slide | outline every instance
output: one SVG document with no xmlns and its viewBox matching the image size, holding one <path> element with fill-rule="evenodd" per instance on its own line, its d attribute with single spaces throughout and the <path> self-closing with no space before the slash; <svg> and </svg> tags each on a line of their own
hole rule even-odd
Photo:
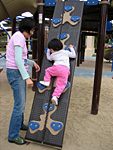
<svg viewBox="0 0 113 150">
<path fill-rule="evenodd" d="M 50 88 L 42 92 L 40 92 L 38 88 L 36 90 L 30 116 L 28 125 L 29 127 L 26 134 L 26 137 L 25 137 L 27 141 L 35 142 L 38 144 L 42 144 L 51 146 L 56 147 L 61 150 L 62 146 L 63 140 L 66 122 L 66 120 L 68 112 L 69 102 L 70 98 L 73 79 L 75 69 L 75 65 L 76 59 L 70 59 L 70 75 L 68 80 L 70 83 L 70 87 L 64 92 L 62 94 L 59 100 L 59 105 L 55 106 L 51 104 L 51 99 L 52 93 L 54 89 L 53 83 L 55 79 L 56 78 L 52 78 L 52 84 Z M 84 2 L 76 1 L 70 1 L 62 2 L 60 1 L 56 3 L 56 4 L 54 12 L 48 39 L 48 43 L 51 39 L 55 38 L 59 38 L 61 32 L 61 40 L 63 40 L 64 47 L 71 44 L 75 46 L 77 51 L 78 46 L 80 33 L 81 29 L 82 18 L 84 5 Z M 45 73 L 45 69 L 51 66 L 52 66 L 52 62 L 48 61 L 46 57 L 46 53 L 45 52 L 44 56 L 40 75 L 39 80 L 43 80 L 44 75 Z M 61 14 L 63 14 L 63 17 L 61 17 Z M 75 99 L 76 101 L 76 96 Z M 69 129 L 72 130 L 74 129 Z"/>
</svg>

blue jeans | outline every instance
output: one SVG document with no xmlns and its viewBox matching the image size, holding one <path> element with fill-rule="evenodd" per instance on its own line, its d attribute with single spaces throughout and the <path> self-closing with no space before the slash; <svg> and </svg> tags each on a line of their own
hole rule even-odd
<svg viewBox="0 0 113 150">
<path fill-rule="evenodd" d="M 22 127 L 24 119 L 24 115 L 23 114 L 25 109 L 26 95 L 26 81 L 22 79 L 22 77 L 18 69 L 7 69 L 7 77 L 8 81 L 11 86 L 12 90 L 13 88 L 14 105 L 11 118 L 9 128 L 9 132 L 8 139 L 11 140 L 18 138 L 20 135 L 19 136 L 20 128 Z"/>
</svg>

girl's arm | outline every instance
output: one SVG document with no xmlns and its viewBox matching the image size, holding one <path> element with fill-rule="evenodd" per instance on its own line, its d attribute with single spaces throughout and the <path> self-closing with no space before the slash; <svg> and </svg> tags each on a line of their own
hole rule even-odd
<svg viewBox="0 0 113 150">
<path fill-rule="evenodd" d="M 73 45 L 69 45 L 69 48 L 71 52 L 69 52 L 69 57 L 72 58 L 76 58 L 76 53 L 73 47 Z"/>
<path fill-rule="evenodd" d="M 47 49 L 47 59 L 51 61 L 52 61 L 52 59 L 50 53 L 50 49 Z"/>
</svg>

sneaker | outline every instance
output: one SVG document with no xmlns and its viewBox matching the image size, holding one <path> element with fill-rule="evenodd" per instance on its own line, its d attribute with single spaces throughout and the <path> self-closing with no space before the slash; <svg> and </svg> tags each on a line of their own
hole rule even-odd
<svg viewBox="0 0 113 150">
<path fill-rule="evenodd" d="M 50 82 L 48 81 L 40 81 L 39 83 L 45 86 L 49 86 L 50 84 Z"/>
<path fill-rule="evenodd" d="M 55 96 L 53 96 L 51 100 L 53 105 L 58 105 L 58 98 Z"/>
<path fill-rule="evenodd" d="M 20 145 L 22 145 L 26 143 L 25 139 L 24 138 L 20 136 L 20 137 L 17 138 L 13 140 L 7 140 L 11 143 L 14 143 Z"/>
<path fill-rule="evenodd" d="M 27 130 L 28 129 L 28 125 L 24 125 L 19 129 L 22 130 Z"/>
</svg>

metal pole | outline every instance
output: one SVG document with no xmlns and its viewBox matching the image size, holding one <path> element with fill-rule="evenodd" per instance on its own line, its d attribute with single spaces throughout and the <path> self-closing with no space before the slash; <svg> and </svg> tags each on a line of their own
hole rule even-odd
<svg viewBox="0 0 113 150">
<path fill-rule="evenodd" d="M 108 5 L 108 0 L 101 0 L 101 1 L 100 5 L 101 4 L 100 8 L 101 12 L 100 17 L 99 34 L 98 37 L 97 52 L 96 61 L 95 72 L 94 83 L 93 92 L 92 103 L 91 114 L 92 114 L 96 115 L 98 112 L 99 101 L 100 93 L 101 83 L 102 73 L 103 63 L 104 47 L 105 42 L 106 26 L 107 17 Z"/>
</svg>

